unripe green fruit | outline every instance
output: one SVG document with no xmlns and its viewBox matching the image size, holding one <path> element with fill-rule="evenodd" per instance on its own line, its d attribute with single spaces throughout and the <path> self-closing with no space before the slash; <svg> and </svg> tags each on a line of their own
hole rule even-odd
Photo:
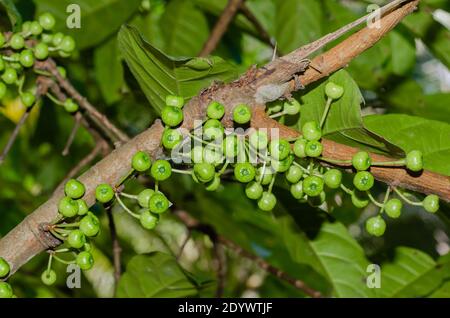
<svg viewBox="0 0 450 318">
<path fill-rule="evenodd" d="M 377 237 L 382 236 L 384 233 L 386 228 L 386 224 L 384 220 L 379 216 L 369 218 L 366 222 L 366 229 L 368 233 Z"/>
<path fill-rule="evenodd" d="M 238 163 L 235 165 L 234 172 L 235 177 L 238 181 L 243 183 L 247 183 L 253 180 L 255 176 L 256 172 L 254 166 L 247 162 L 243 162 L 245 163 Z"/>
<path fill-rule="evenodd" d="M 280 161 L 276 160 L 271 160 L 271 167 L 274 171 L 282 173 L 282 172 L 286 172 L 291 166 L 294 159 L 294 157 L 293 155 L 289 155 L 288 157 Z"/>
<path fill-rule="evenodd" d="M 108 184 L 101 184 L 96 187 L 95 196 L 96 196 L 96 200 L 100 202 L 101 203 L 107 203 L 113 199 L 114 197 L 114 191 L 110 185 Z"/>
<path fill-rule="evenodd" d="M 184 106 L 184 99 L 182 96 L 168 95 L 167 94 L 165 101 L 165 102 L 167 106 L 171 106 L 181 108 Z"/>
<path fill-rule="evenodd" d="M 323 150 L 323 148 L 322 144 L 318 141 L 308 141 L 306 145 L 306 147 L 305 151 L 307 156 L 310 157 L 319 157 L 321 154 Z"/>
<path fill-rule="evenodd" d="M 276 160 L 283 160 L 288 157 L 289 154 L 291 149 L 290 144 L 287 140 L 281 139 L 275 139 L 277 140 L 272 140 L 270 143 L 269 150 L 272 157 Z"/>
<path fill-rule="evenodd" d="M 47 58 L 49 54 L 48 47 L 48 45 L 44 43 L 40 42 L 42 43 L 38 43 L 34 48 L 34 54 L 37 60 L 43 60 Z"/>
<path fill-rule="evenodd" d="M 74 199 L 78 199 L 82 197 L 85 193 L 85 187 L 82 183 L 77 180 L 73 179 L 70 179 L 70 180 L 66 182 L 64 189 L 66 196 L 67 196 Z"/>
<path fill-rule="evenodd" d="M 328 188 L 329 187 L 331 189 L 336 189 L 340 187 L 342 180 L 342 172 L 339 170 L 335 169 L 331 169 L 324 173 L 324 181 Z"/>
<path fill-rule="evenodd" d="M 43 43 L 48 44 L 52 43 L 53 39 L 53 35 L 51 34 L 43 33 L 45 34 L 42 34 L 41 38 Z"/>
<path fill-rule="evenodd" d="M 62 198 L 59 202 L 58 207 L 58 211 L 65 217 L 72 217 L 78 214 L 78 203 L 74 200 L 71 198 L 67 196 Z"/>
<path fill-rule="evenodd" d="M 394 198 L 387 201 L 384 208 L 387 215 L 392 218 L 397 218 L 400 216 L 403 204 L 402 203 L 399 199 Z"/>
<path fill-rule="evenodd" d="M 359 151 L 361 152 L 357 152 L 352 158 L 352 164 L 355 169 L 361 171 L 367 170 L 371 165 L 371 159 L 368 153 L 364 151 Z"/>
<path fill-rule="evenodd" d="M 267 192 L 263 192 L 263 193 L 261 197 L 258 201 L 258 206 L 262 211 L 266 211 L 267 212 L 272 211 L 275 206 L 277 201 L 275 195 L 271 193 Z"/>
<path fill-rule="evenodd" d="M 65 35 L 67 36 L 64 36 L 60 45 L 59 46 L 59 47 L 62 51 L 66 53 L 70 53 L 74 51 L 76 46 L 76 44 L 74 40 L 71 36 Z"/>
<path fill-rule="evenodd" d="M 93 237 L 97 235 L 99 233 L 100 229 L 100 223 L 98 219 L 92 212 L 88 212 L 88 214 L 82 218 L 80 222 L 79 229 L 88 237 Z"/>
<path fill-rule="evenodd" d="M 60 47 L 58 46 L 62 43 L 64 36 L 64 34 L 60 32 L 53 34 L 53 37 L 52 42 L 53 46 L 58 47 Z"/>
<path fill-rule="evenodd" d="M 257 200 L 262 196 L 263 192 L 263 188 L 260 183 L 256 182 L 253 181 L 247 185 L 245 191 L 246 195 L 249 199 L 256 200 Z"/>
<path fill-rule="evenodd" d="M 72 113 L 77 112 L 79 108 L 78 104 L 74 102 L 71 98 L 67 98 L 64 103 L 64 108 L 67 112 Z"/>
<path fill-rule="evenodd" d="M 153 195 L 150 199 L 149 204 L 149 208 L 152 213 L 160 214 L 166 212 L 169 207 L 170 203 L 169 201 L 164 194 L 163 194 L 159 192 Z"/>
<path fill-rule="evenodd" d="M 265 169 L 263 167 L 259 167 L 257 171 L 256 179 L 263 185 L 267 185 L 271 183 L 272 180 L 274 175 L 273 172 L 274 172 L 271 167 L 266 166 Z M 265 170 L 262 179 L 261 176 L 263 174 L 263 170 Z"/>
<path fill-rule="evenodd" d="M 161 114 L 161 118 L 164 123 L 169 126 L 172 127 L 178 126 L 183 120 L 183 113 L 181 109 L 177 107 L 171 106 L 165 106 L 162 110 Z"/>
<path fill-rule="evenodd" d="M 10 267 L 7 261 L 1 257 L 0 258 L 0 279 L 4 278 L 8 276 L 10 272 Z"/>
<path fill-rule="evenodd" d="M 210 181 L 214 178 L 215 174 L 215 168 L 212 164 L 208 163 L 198 163 L 194 165 L 193 171 L 199 181 L 203 183 L 206 183 Z"/>
<path fill-rule="evenodd" d="M 205 139 L 210 140 L 215 140 L 222 137 L 224 132 L 224 128 L 220 121 L 216 119 L 208 119 L 204 124 L 203 128 L 203 132 Z"/>
<path fill-rule="evenodd" d="M 155 161 L 151 168 L 151 176 L 157 181 L 163 181 L 167 179 L 171 176 L 172 172 L 172 169 L 170 164 L 167 160 L 163 160 L 161 159 Z"/>
<path fill-rule="evenodd" d="M 22 23 L 22 33 L 26 33 L 25 34 L 29 32 L 30 30 L 31 21 L 26 21 Z"/>
<path fill-rule="evenodd" d="M 16 83 L 17 79 L 17 74 L 16 70 L 10 67 L 6 67 L 3 74 L 1 78 L 7 84 L 11 85 Z"/>
<path fill-rule="evenodd" d="M 284 102 L 284 105 L 283 110 L 286 114 L 291 115 L 295 115 L 299 113 L 300 111 L 300 104 L 297 100 L 293 99 L 292 100 Z"/>
<path fill-rule="evenodd" d="M 307 157 L 306 152 L 306 146 L 308 141 L 306 139 L 300 138 L 295 141 L 293 150 L 295 155 L 300 158 L 304 158 Z"/>
<path fill-rule="evenodd" d="M 205 189 L 208 191 L 216 191 L 220 185 L 221 181 L 220 176 L 219 177 L 216 173 L 214 177 L 210 182 L 209 181 L 206 185 Z"/>
<path fill-rule="evenodd" d="M 42 33 L 43 29 L 41 25 L 36 21 L 32 21 L 34 22 L 31 22 L 29 30 L 31 34 L 36 35 L 40 35 Z"/>
<path fill-rule="evenodd" d="M 204 150 L 202 146 L 194 146 L 191 151 L 191 159 L 193 163 L 199 163 L 203 162 L 203 156 Z"/>
<path fill-rule="evenodd" d="M 303 198 L 304 194 L 303 189 L 303 181 L 302 183 L 301 181 L 291 185 L 290 190 L 291 195 L 296 199 L 300 199 Z"/>
<path fill-rule="evenodd" d="M 28 49 L 24 49 L 20 54 L 19 60 L 21 64 L 25 67 L 30 67 L 34 65 L 34 56 L 32 51 Z"/>
<path fill-rule="evenodd" d="M 249 142 L 251 146 L 254 149 L 259 150 L 263 150 L 267 148 L 268 142 L 268 137 L 267 133 L 261 130 L 255 130 L 249 137 Z"/>
<path fill-rule="evenodd" d="M 172 129 L 165 129 L 164 134 L 163 132 L 162 142 L 163 146 L 167 149 L 171 149 L 175 148 L 182 140 L 182 136 L 181 133 L 176 130 Z"/>
<path fill-rule="evenodd" d="M 0 299 L 3 298 L 11 298 L 14 296 L 13 291 L 11 287 L 8 283 L 0 281 Z"/>
<path fill-rule="evenodd" d="M 51 270 L 45 270 L 41 275 L 41 280 L 45 285 L 49 286 L 53 285 L 56 281 L 57 277 L 56 273 L 54 270 L 50 269 Z"/>
<path fill-rule="evenodd" d="M 324 183 L 323 179 L 317 176 L 307 176 L 303 181 L 303 192 L 307 195 L 311 197 L 319 196 L 320 194 L 323 190 Z"/>
<path fill-rule="evenodd" d="M 28 108 L 29 107 L 33 106 L 35 102 L 35 98 L 34 94 L 33 94 L 29 92 L 25 92 L 20 95 L 21 101 L 24 106 Z"/>
<path fill-rule="evenodd" d="M 309 121 L 304 124 L 302 128 L 302 134 L 305 139 L 309 141 L 319 140 L 322 136 L 321 128 L 320 127 L 318 123 L 314 121 Z"/>
<path fill-rule="evenodd" d="M 374 183 L 374 178 L 372 174 L 366 171 L 359 171 L 359 172 L 355 174 L 353 181 L 354 186 L 359 190 L 362 191 L 367 191 L 371 189 L 373 187 Z"/>
<path fill-rule="evenodd" d="M 140 206 L 144 208 L 148 208 L 149 206 L 150 199 L 155 192 L 153 189 L 145 189 L 139 193 L 138 196 L 138 202 Z"/>
<path fill-rule="evenodd" d="M 84 234 L 81 230 L 77 229 L 76 229 L 72 231 L 71 231 L 68 236 L 67 239 L 67 243 L 73 248 L 79 249 L 83 247 L 86 242 L 86 238 Z"/>
<path fill-rule="evenodd" d="M 91 253 L 86 251 L 83 251 L 78 254 L 76 258 L 76 264 L 83 270 L 89 270 L 93 267 L 94 263 L 94 261 L 93 257 Z"/>
<path fill-rule="evenodd" d="M 39 23 L 42 27 L 44 29 L 48 31 L 53 29 L 55 25 L 55 19 L 52 14 L 46 12 L 46 13 L 41 14 L 39 17 Z"/>
<path fill-rule="evenodd" d="M 9 41 L 10 46 L 15 50 L 18 50 L 23 48 L 25 44 L 24 38 L 19 34 L 17 33 L 15 34 L 13 34 Z"/>
<path fill-rule="evenodd" d="M 137 171 L 139 172 L 143 172 L 148 170 L 149 169 L 150 169 L 152 163 L 151 160 L 150 156 L 146 153 L 142 151 L 138 151 L 133 155 L 132 160 L 132 168 Z"/>
<path fill-rule="evenodd" d="M 423 205 L 424 209 L 428 212 L 433 213 L 437 212 L 439 209 L 439 197 L 436 195 L 433 194 L 426 196 L 424 200 L 423 201 Z"/>
<path fill-rule="evenodd" d="M 82 216 L 83 215 L 88 214 L 86 213 L 90 210 L 89 209 L 86 203 L 83 199 L 78 199 L 77 201 L 76 199 L 78 206 L 78 215 Z"/>
<path fill-rule="evenodd" d="M 208 105 L 207 110 L 207 116 L 212 119 L 217 119 L 219 120 L 224 116 L 225 112 L 225 106 L 220 103 L 216 101 L 213 101 Z"/>
<path fill-rule="evenodd" d="M 308 204 L 313 207 L 318 207 L 322 205 L 325 201 L 326 199 L 326 195 L 325 191 L 321 191 L 321 193 L 317 196 L 311 197 L 310 195 L 307 199 Z"/>
<path fill-rule="evenodd" d="M 328 82 L 325 87 L 325 93 L 327 97 L 332 99 L 335 100 L 341 98 L 344 92 L 344 88 L 343 87 L 332 82 Z"/>
<path fill-rule="evenodd" d="M 236 123 L 240 124 L 244 124 L 248 123 L 251 119 L 251 117 L 252 115 L 250 107 L 244 104 L 241 104 L 236 106 L 235 107 L 233 110 L 233 119 Z"/>
<path fill-rule="evenodd" d="M 144 211 L 140 216 L 140 222 L 142 226 L 146 229 L 151 230 L 155 228 L 158 223 L 160 218 L 159 214 L 153 214 L 149 211 Z"/>
<path fill-rule="evenodd" d="M 423 168 L 423 157 L 422 152 L 417 150 L 413 150 L 407 154 L 406 161 L 406 167 L 411 171 L 417 172 L 422 170 Z"/>
<path fill-rule="evenodd" d="M 360 194 L 354 192 L 351 196 L 351 200 L 354 206 L 358 208 L 362 208 L 366 207 L 369 203 L 369 200 L 367 199 L 363 199 Z"/>
<path fill-rule="evenodd" d="M 234 158 L 238 153 L 238 140 L 236 135 L 230 135 L 226 137 L 225 138 L 223 142 L 223 147 L 224 153 L 227 158 Z"/>
<path fill-rule="evenodd" d="M 286 179 L 291 183 L 296 183 L 301 179 L 303 175 L 303 171 L 300 167 L 293 165 L 291 165 L 285 175 Z"/>
</svg>

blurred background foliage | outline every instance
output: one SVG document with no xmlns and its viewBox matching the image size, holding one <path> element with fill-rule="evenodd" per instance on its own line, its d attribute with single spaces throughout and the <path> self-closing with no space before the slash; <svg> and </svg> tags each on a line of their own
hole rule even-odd
<svg viewBox="0 0 450 318">
<path fill-rule="evenodd" d="M 210 194 L 186 177 L 177 176 L 162 186 L 176 206 L 172 209 L 185 210 L 244 248 L 294 277 L 302 280 L 325 295 L 359 297 L 450 296 L 449 206 L 443 203 L 438 215 L 426 214 L 423 210 L 408 206 L 400 219 L 389 220 L 386 234 L 381 238 L 368 237 L 362 229 L 365 220 L 377 211 L 371 204 L 362 211 L 353 207 L 349 199 L 333 192 L 327 199 L 332 209 L 328 212 L 291 200 L 282 182 L 275 187 L 280 203 L 272 215 L 263 214 L 245 197 L 241 186 L 226 181 L 217 193 Z M 159 50 L 167 54 L 163 59 L 174 65 L 166 71 L 181 78 L 190 74 L 180 71 L 179 65 L 200 71 L 202 60 L 190 59 L 199 54 L 227 0 L 0 0 L 0 28 L 4 31 L 19 27 L 22 22 L 48 10 L 56 17 L 58 28 L 76 39 L 79 51 L 70 61 L 60 61 L 67 69 L 68 78 L 96 107 L 130 135 L 135 135 L 148 127 L 158 115 L 162 94 L 151 85 L 144 88 L 152 74 L 138 74 L 131 64 L 124 63 L 131 45 L 136 45 L 150 56 L 145 62 L 150 70 Z M 348 102 L 349 107 L 364 101 L 361 118 L 358 112 L 354 129 L 340 135 L 334 133 L 330 125 L 330 137 L 362 142 L 361 128 L 365 127 L 385 138 L 368 145 L 381 151 L 413 149 L 418 146 L 428 148 L 428 168 L 450 176 L 450 2 L 446 0 L 422 0 L 419 11 L 409 16 L 381 41 L 353 61 L 340 78 L 362 92 L 361 98 Z M 217 275 L 213 243 L 202 233 L 191 233 L 172 215 L 165 215 L 155 231 L 146 231 L 118 207 L 113 214 L 123 251 L 122 264 L 125 271 L 117 290 L 117 297 L 153 297 L 215 296 Z M 6 160 L 0 167 L 0 238 L 49 197 L 71 168 L 89 153 L 95 142 L 85 130 L 79 129 L 68 157 L 61 154 L 74 122 L 72 117 L 45 99 L 33 112 Z M 246 4 L 277 44 L 280 53 L 285 53 L 310 42 L 366 13 L 367 4 L 384 1 L 347 0 L 247 0 Z M 45 266 L 46 258 L 44 254 L 33 259 L 10 279 L 18 297 L 110 297 L 114 295 L 112 252 L 107 218 L 99 206 L 93 208 L 102 219 L 103 231 L 95 241 L 95 268 L 83 275 L 83 288 L 70 290 L 65 287 L 65 268 L 60 267 L 56 287 L 43 287 L 38 275 Z M 217 71 L 212 78 L 206 75 L 185 85 L 181 94 L 190 98 L 214 79 L 231 80 L 253 65 L 262 65 L 271 59 L 272 47 L 263 41 L 251 21 L 239 12 L 221 41 L 206 69 Z M 225 249 L 226 271 L 224 296 L 304 297 L 303 293 L 281 280 L 266 273 L 253 262 Z M 24 109 L 17 96 L 8 96 L 0 102 L 0 146 L 3 147 Z M 366 266 L 373 261 L 383 266 L 383 287 L 380 291 L 365 287 Z M 81 28 L 68 30 L 65 26 L 66 7 L 74 2 L 81 7 Z M 313 93 L 321 87 L 314 86 L 296 96 L 305 95 L 302 103 L 318 105 Z M 130 191 L 137 192 L 151 181 L 144 178 L 129 183 Z M 189 234 L 188 241 L 181 255 L 177 258 L 180 248 Z M 130 26 L 117 39 L 120 28 L 125 24 Z M 375 195 L 381 195 L 384 187 L 378 184 Z M 401 129 L 412 128 L 413 134 Z M 436 145 L 436 135 L 442 139 Z M 314 117 L 315 113 L 301 115 Z"/>
</svg>

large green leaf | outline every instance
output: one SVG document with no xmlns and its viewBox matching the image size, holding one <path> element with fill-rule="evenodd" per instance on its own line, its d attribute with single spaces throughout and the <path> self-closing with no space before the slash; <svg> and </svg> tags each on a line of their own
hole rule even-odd
<svg viewBox="0 0 450 318">
<path fill-rule="evenodd" d="M 94 1 L 90 0 L 78 0 L 75 2 L 71 0 L 34 0 L 37 6 L 37 10 L 38 14 L 44 12 L 50 12 L 56 17 L 56 29 L 64 33 L 72 35 L 75 39 L 79 48 L 83 49 L 97 44 L 116 32 L 122 24 L 128 20 L 139 7 L 141 0 L 98 0 Z M 66 12 L 67 7 L 72 4 L 79 5 L 80 9 L 81 23 L 81 27 L 70 29 L 66 26 L 66 20 L 70 14 Z"/>
<path fill-rule="evenodd" d="M 91 252 L 95 262 L 93 267 L 89 270 L 83 272 L 86 278 L 92 286 L 98 297 L 109 298 L 114 296 L 115 281 L 114 280 L 114 270 L 113 266 L 107 256 L 102 253 L 102 251 L 95 247 Z"/>
<path fill-rule="evenodd" d="M 168 54 L 174 56 L 196 56 L 201 50 L 209 35 L 209 28 L 207 19 L 203 12 L 195 6 L 193 1 L 175 0 L 169 2 L 160 21 L 161 25 L 161 29 L 165 38 L 165 42 L 164 51 Z"/>
<path fill-rule="evenodd" d="M 400 247 L 396 249 L 394 258 L 392 262 L 381 265 L 381 288 L 377 290 L 377 296 L 394 298 L 399 297 L 422 297 L 427 295 L 441 285 L 444 278 L 449 275 L 449 261 L 448 257 L 442 259 L 437 262 L 433 260 L 430 256 L 418 250 L 405 247 Z"/>
<path fill-rule="evenodd" d="M 136 298 L 179 298 L 191 296 L 195 296 L 198 292 L 197 287 L 178 264 L 175 258 L 167 254 L 157 252 L 146 255 L 139 255 L 132 258 L 128 264 L 126 271 L 122 276 L 119 283 L 117 291 L 117 297 Z"/>
<path fill-rule="evenodd" d="M 20 26 L 22 20 L 21 15 L 14 4 L 12 0 L 0 0 L 0 10 L 1 8 L 5 10 L 8 16 L 10 23 L 13 28 L 13 30 L 17 30 Z"/>
<path fill-rule="evenodd" d="M 450 125 L 445 123 L 412 116 L 396 114 L 390 114 L 388 115 L 372 115 L 364 118 L 365 125 L 371 130 L 387 139 L 390 142 L 401 148 L 406 152 L 416 149 L 422 151 L 424 159 L 424 168 L 439 173 L 446 175 L 450 175 L 450 163 L 448 159 L 450 156 Z"/>
<path fill-rule="evenodd" d="M 156 110 L 160 111 L 164 105 L 165 96 L 172 94 L 180 95 L 188 99 L 197 95 L 200 90 L 207 87 L 214 81 L 228 81 L 237 77 L 236 69 L 228 63 L 218 57 L 202 58 L 175 58 L 168 56 L 144 40 L 135 28 L 128 26 L 123 26 L 119 33 L 119 44 L 123 55 L 128 65 L 141 87 L 150 103 Z"/>
<path fill-rule="evenodd" d="M 389 37 L 392 50 L 391 51 L 391 65 L 393 74 L 401 76 L 406 75 L 413 70 L 416 63 L 416 59 L 415 40 L 412 36 L 408 36 L 398 31 L 394 30 L 389 33 Z"/>
<path fill-rule="evenodd" d="M 278 45 L 283 52 L 289 52 L 320 37 L 322 33 L 322 26 L 323 12 L 319 1 L 301 0 L 277 0 L 276 2 L 276 38 Z"/>
</svg>

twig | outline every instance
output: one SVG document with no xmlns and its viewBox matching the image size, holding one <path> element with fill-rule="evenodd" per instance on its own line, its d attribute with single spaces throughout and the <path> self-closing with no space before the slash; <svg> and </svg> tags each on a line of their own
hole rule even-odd
<svg viewBox="0 0 450 318">
<path fill-rule="evenodd" d="M 199 54 L 200 57 L 204 57 L 207 56 L 214 51 L 228 27 L 231 22 L 244 1 L 245 0 L 229 0 L 227 5 L 223 11 L 212 31 L 207 41 Z"/>
<path fill-rule="evenodd" d="M 7 143 L 0 156 L 0 165 L 3 163 L 7 155 L 15 141 L 19 133 L 21 128 L 24 124 L 30 113 L 31 109 L 32 108 L 28 108 L 22 115 L 19 121 L 16 125 L 10 137 L 9 138 Z"/>
<path fill-rule="evenodd" d="M 260 257 L 253 254 L 245 250 L 227 238 L 217 234 L 211 226 L 201 223 L 188 214 L 187 212 L 178 210 L 176 214 L 183 223 L 190 229 L 199 231 L 209 236 L 213 242 L 217 242 L 229 248 L 234 251 L 239 255 L 252 260 L 260 267 L 266 271 L 283 280 L 295 287 L 303 291 L 307 295 L 314 298 L 318 298 L 321 297 L 321 293 L 309 287 L 307 284 L 300 280 L 296 279 L 279 269 L 271 265 L 266 261 Z"/>
<path fill-rule="evenodd" d="M 187 229 L 186 237 L 184 239 L 181 245 L 180 244 L 180 248 L 176 258 L 178 260 L 180 259 L 189 240 L 191 236 L 191 232 L 190 229 Z"/>
<path fill-rule="evenodd" d="M 74 125 L 72 129 L 68 139 L 64 148 L 62 152 L 62 155 L 65 156 L 69 154 L 70 148 L 73 142 L 80 125 L 82 118 L 82 114 L 79 112 L 77 112 L 74 117 L 75 119 Z"/>
<path fill-rule="evenodd" d="M 117 236 L 116 228 L 112 212 L 111 206 L 108 206 L 106 209 L 107 214 L 109 223 L 110 232 L 112 243 L 113 258 L 114 270 L 115 285 L 117 289 L 117 287 L 121 276 L 121 254 L 122 250 Z"/>
</svg>

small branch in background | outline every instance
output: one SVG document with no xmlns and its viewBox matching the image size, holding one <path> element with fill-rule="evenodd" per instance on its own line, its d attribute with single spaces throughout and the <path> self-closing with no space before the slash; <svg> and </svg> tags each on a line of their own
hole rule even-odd
<svg viewBox="0 0 450 318">
<path fill-rule="evenodd" d="M 273 49 L 277 51 L 277 55 L 282 55 L 282 53 L 278 50 L 276 45 L 272 39 L 270 35 L 258 19 L 251 11 L 245 3 L 242 3 L 241 7 L 240 8 L 241 13 L 252 23 L 256 30 L 260 39 L 264 42 L 270 45 Z"/>
<path fill-rule="evenodd" d="M 75 121 L 74 125 L 67 141 L 62 153 L 63 156 L 67 156 L 69 154 L 70 148 L 75 138 L 77 132 L 79 128 L 82 118 L 82 114 L 79 112 L 77 112 L 74 117 Z"/>
<path fill-rule="evenodd" d="M 183 241 L 181 245 L 178 253 L 176 258 L 177 260 L 178 261 L 181 257 L 188 242 L 191 236 L 191 232 L 189 228 L 187 230 L 186 236 Z"/>
<path fill-rule="evenodd" d="M 216 295 L 215 293 L 216 298 L 222 298 L 223 296 L 225 286 L 226 272 L 226 257 L 224 249 L 223 249 L 221 244 L 217 244 L 220 242 L 214 242 L 214 246 L 213 249 L 215 258 L 217 275 L 217 284 Z"/>
<path fill-rule="evenodd" d="M 210 225 L 201 223 L 190 215 L 185 211 L 178 210 L 175 213 L 184 224 L 190 229 L 199 231 L 209 236 L 213 242 L 219 243 L 229 248 L 239 255 L 254 261 L 259 267 L 266 271 L 283 280 L 302 291 L 307 295 L 313 298 L 318 298 L 322 297 L 321 293 L 311 288 L 303 281 L 292 277 L 288 274 L 270 264 L 260 257 L 245 250 L 232 241 L 222 236 L 217 234 L 215 230 Z"/>
<path fill-rule="evenodd" d="M 115 223 L 114 220 L 112 213 L 112 207 L 111 205 L 106 208 L 106 212 L 108 217 L 110 232 L 112 243 L 113 261 L 114 267 L 114 271 L 115 287 L 117 288 L 121 275 L 121 254 L 122 250 L 120 244 L 118 240 Z"/>
<path fill-rule="evenodd" d="M 18 123 L 16 125 L 10 137 L 9 138 L 7 143 L 5 147 L 0 155 L 0 165 L 3 163 L 6 157 L 13 145 L 20 131 L 21 127 L 25 124 L 26 120 L 30 114 L 31 108 L 28 108 L 23 114 L 20 119 Z"/>
<path fill-rule="evenodd" d="M 229 0 L 227 5 L 219 18 L 210 35 L 210 36 L 199 54 L 200 57 L 205 57 L 212 53 L 216 48 L 222 37 L 227 30 L 231 22 L 235 16 L 237 12 L 242 5 L 245 0 Z"/>
</svg>

